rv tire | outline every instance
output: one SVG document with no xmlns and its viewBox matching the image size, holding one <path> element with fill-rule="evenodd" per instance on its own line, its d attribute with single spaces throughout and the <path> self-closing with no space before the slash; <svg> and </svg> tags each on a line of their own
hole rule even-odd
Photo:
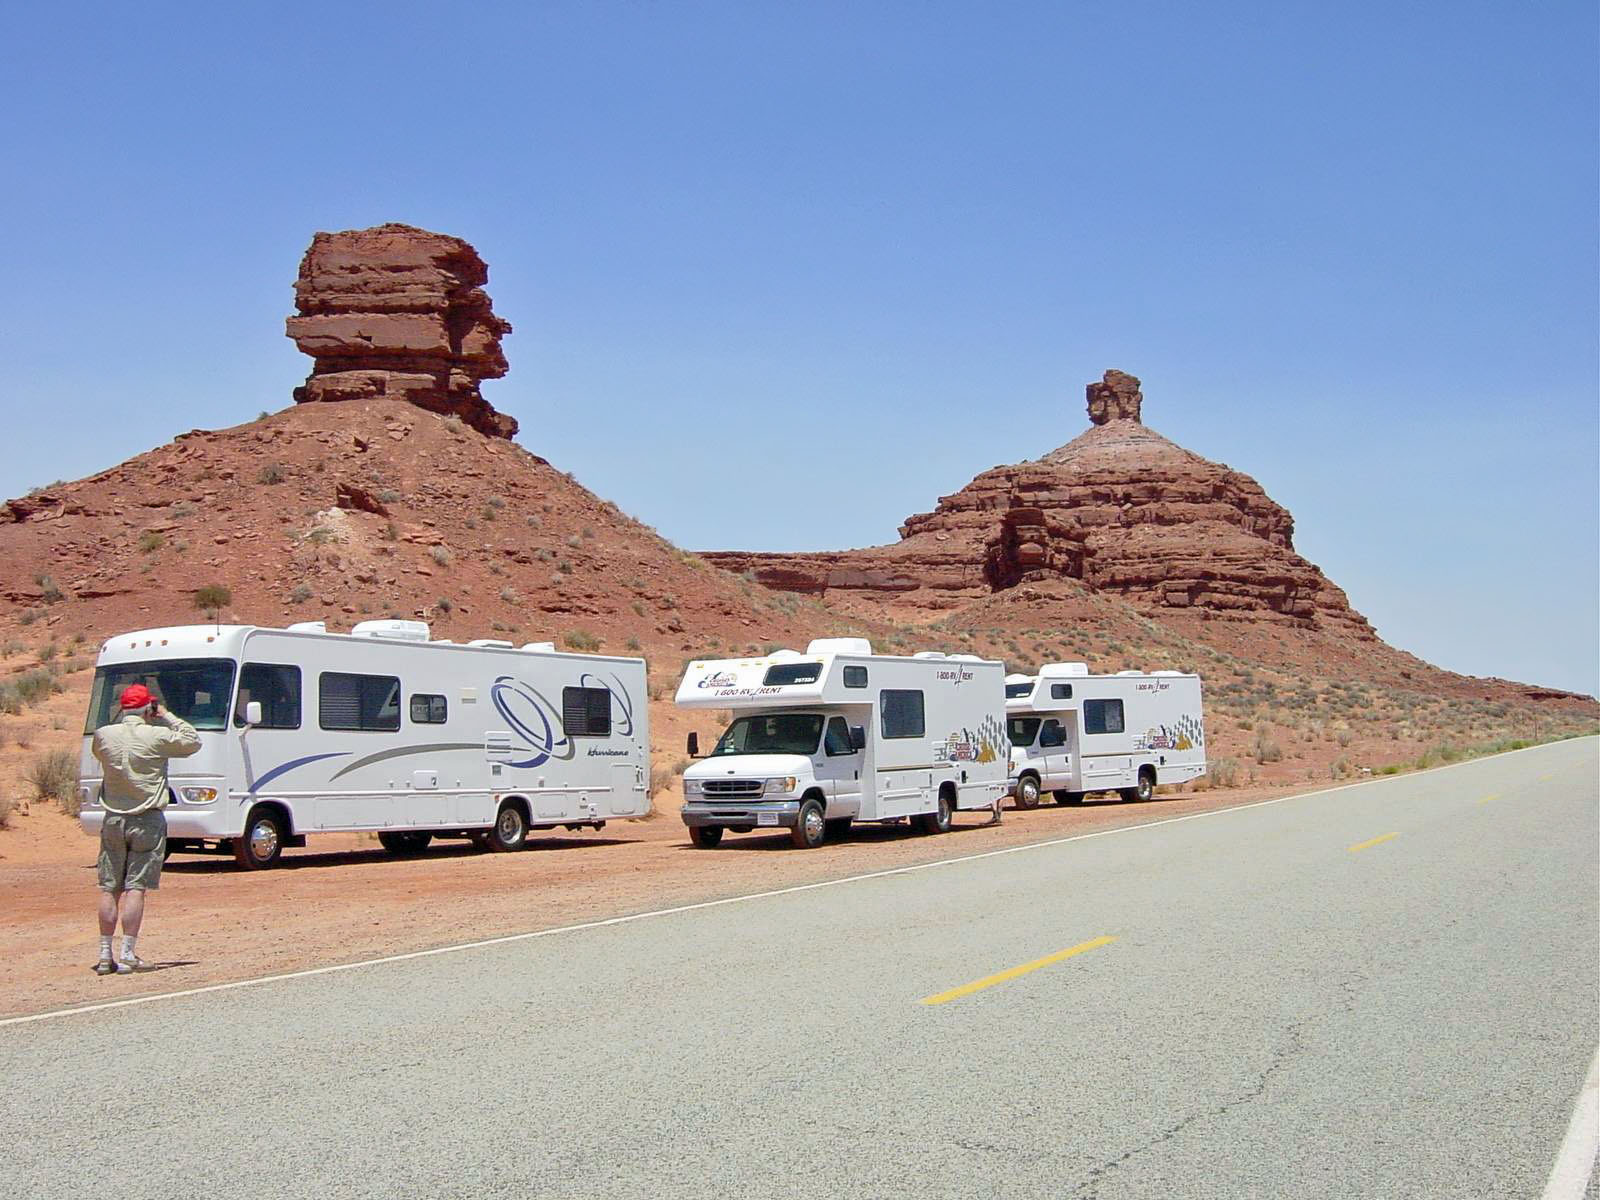
<svg viewBox="0 0 1600 1200">
<path fill-rule="evenodd" d="M 249 813 L 241 836 L 233 840 L 233 851 L 236 862 L 242 869 L 255 870 L 269 868 L 278 861 L 285 839 L 285 821 L 274 808 L 258 807 Z"/>
<path fill-rule="evenodd" d="M 1056 804 L 1065 806 L 1082 805 L 1084 798 L 1084 793 L 1064 790 L 1057 790 L 1053 794 Z"/>
<path fill-rule="evenodd" d="M 378 839 L 383 848 L 393 854 L 415 854 L 426 850 L 434 837 L 430 832 L 407 831 L 405 832 L 379 832 Z"/>
<path fill-rule="evenodd" d="M 943 787 L 939 793 L 935 812 L 921 815 L 914 819 L 918 832 L 925 834 L 934 834 L 948 832 L 951 827 L 953 811 L 953 805 L 948 789 Z"/>
<path fill-rule="evenodd" d="M 1024 775 L 1019 779 L 1016 790 L 1016 795 L 1018 806 L 1024 809 L 1032 809 L 1037 807 L 1040 801 L 1040 787 L 1039 780 L 1031 775 Z"/>
<path fill-rule="evenodd" d="M 722 840 L 725 831 L 723 826 L 709 825 L 705 826 L 689 826 L 689 834 L 691 843 L 697 848 L 708 849 L 717 847 Z"/>
<path fill-rule="evenodd" d="M 489 849 L 496 852 L 509 852 L 522 849 L 526 842 L 528 830 L 528 819 L 525 811 L 517 801 L 505 801 L 499 808 L 495 823 L 486 836 Z"/>
<path fill-rule="evenodd" d="M 826 823 L 824 817 L 824 810 L 821 802 L 813 798 L 805 801 L 801 805 L 795 825 L 791 831 L 791 839 L 794 846 L 803 849 L 816 848 L 822 844 L 826 836 Z"/>
</svg>

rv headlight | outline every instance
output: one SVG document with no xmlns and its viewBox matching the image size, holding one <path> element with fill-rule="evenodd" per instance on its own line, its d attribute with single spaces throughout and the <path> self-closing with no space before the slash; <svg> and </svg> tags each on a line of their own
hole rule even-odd
<svg viewBox="0 0 1600 1200">
<path fill-rule="evenodd" d="M 770 778 L 765 781 L 764 792 L 768 794 L 786 794 L 794 791 L 797 785 L 797 777 Z"/>
<path fill-rule="evenodd" d="M 185 787 L 180 790 L 184 802 L 194 804 L 206 804 L 214 802 L 218 793 L 216 788 L 210 787 Z"/>
<path fill-rule="evenodd" d="M 685 778 L 683 781 L 683 791 L 686 796 L 695 795 L 701 795 L 703 792 L 703 786 L 700 780 Z"/>
<path fill-rule="evenodd" d="M 89 787 L 86 786 L 78 788 L 78 795 L 80 803 L 80 809 L 95 806 L 96 801 L 93 789 Z"/>
</svg>

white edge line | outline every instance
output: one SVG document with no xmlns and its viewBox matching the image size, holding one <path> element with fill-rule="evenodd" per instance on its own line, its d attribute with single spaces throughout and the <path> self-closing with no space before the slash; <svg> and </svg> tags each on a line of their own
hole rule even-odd
<svg viewBox="0 0 1600 1200">
<path fill-rule="evenodd" d="M 1556 741 L 1401 775 L 1360 780 L 1350 784 L 1124 826 L 855 875 L 574 924 L 356 961 L 141 996 L 0 1019 L 0 1028 L 108 1010 L 311 977 L 578 932 L 894 876 L 1194 820 L 1213 817 L 1380 784 L 1466 766 L 1473 766 L 1499 757 L 1543 749 L 1581 738 Z"/>
<path fill-rule="evenodd" d="M 1544 1200 L 1581 1200 L 1586 1190 L 1594 1168 L 1600 1143 L 1600 1050 L 1598 1048 L 1575 1107 L 1563 1142 L 1542 1195 Z"/>
</svg>

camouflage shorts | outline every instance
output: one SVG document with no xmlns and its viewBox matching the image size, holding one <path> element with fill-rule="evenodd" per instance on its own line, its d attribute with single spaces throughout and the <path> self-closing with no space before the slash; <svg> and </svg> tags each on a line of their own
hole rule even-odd
<svg viewBox="0 0 1600 1200">
<path fill-rule="evenodd" d="M 97 868 L 99 889 L 111 892 L 157 889 L 164 861 L 167 836 L 165 816 L 158 808 L 128 815 L 108 811 L 103 820 Z"/>
</svg>

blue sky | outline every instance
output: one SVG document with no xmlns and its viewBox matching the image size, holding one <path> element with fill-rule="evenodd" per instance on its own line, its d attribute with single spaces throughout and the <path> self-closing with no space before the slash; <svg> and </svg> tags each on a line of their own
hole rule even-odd
<svg viewBox="0 0 1600 1200">
<path fill-rule="evenodd" d="M 992 465 L 1039 456 L 1083 429 L 1083 384 L 1114 366 L 1144 379 L 1147 422 L 1188 447 L 1253 475 L 1298 517 L 1297 548 L 1329 573 L 1389 641 L 1453 669 L 1600 691 L 1597 373 L 1597 27 L 1592 3 L 919 4 L 159 5 L 19 9 L 0 44 L 5 282 L 0 308 L 8 453 L 0 456 L 0 495 L 93 472 L 190 428 L 228 425 L 285 405 L 310 365 L 281 334 L 297 263 L 312 233 L 400 220 L 467 237 L 487 259 L 513 371 L 484 393 L 523 424 L 520 441 L 689 548 L 823 549 L 893 540 L 897 523 Z"/>
</svg>

